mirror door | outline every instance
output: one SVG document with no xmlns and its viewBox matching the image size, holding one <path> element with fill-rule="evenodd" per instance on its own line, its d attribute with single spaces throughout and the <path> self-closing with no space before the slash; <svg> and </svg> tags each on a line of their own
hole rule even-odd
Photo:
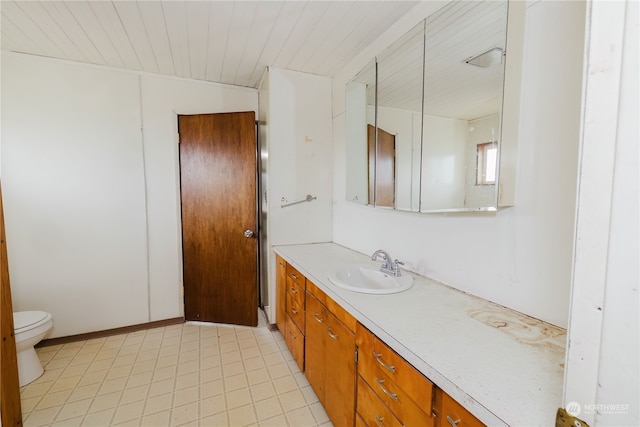
<svg viewBox="0 0 640 427">
<path fill-rule="evenodd" d="M 421 211 L 426 212 L 448 210 L 496 210 L 497 204 L 498 157 L 500 143 L 507 14 L 507 1 L 484 1 L 480 2 L 452 2 L 425 20 L 425 57 L 421 187 Z"/>
<path fill-rule="evenodd" d="M 504 188 L 505 183 L 500 181 L 502 144 L 501 136 L 508 0 L 449 2 L 383 51 L 346 85 L 346 121 L 347 201 L 400 210 L 428 212 L 476 210 L 498 210 L 498 188 Z M 389 161 L 385 160 L 387 178 L 377 175 L 378 142 L 381 135 L 393 137 L 395 148 L 393 152 L 393 201 L 376 199 L 376 182 L 389 184 Z M 372 138 L 367 126 L 374 126 L 375 132 Z M 373 144 L 377 148 L 372 152 L 368 147 Z"/>
</svg>

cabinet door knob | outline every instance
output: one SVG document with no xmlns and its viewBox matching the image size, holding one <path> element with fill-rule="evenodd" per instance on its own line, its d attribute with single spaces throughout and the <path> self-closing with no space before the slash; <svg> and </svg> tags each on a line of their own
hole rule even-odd
<svg viewBox="0 0 640 427">
<path fill-rule="evenodd" d="M 454 421 L 450 416 L 447 416 L 446 418 L 449 423 L 452 427 L 457 427 L 457 425 L 460 421 L 460 419 Z"/>
<path fill-rule="evenodd" d="M 252 230 L 248 229 L 244 231 L 244 237 L 249 238 L 251 238 L 255 236 L 255 234 Z"/>
</svg>

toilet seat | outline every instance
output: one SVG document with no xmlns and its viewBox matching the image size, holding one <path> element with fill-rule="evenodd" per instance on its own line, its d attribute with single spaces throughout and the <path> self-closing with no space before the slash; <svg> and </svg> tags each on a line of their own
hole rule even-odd
<svg viewBox="0 0 640 427">
<path fill-rule="evenodd" d="M 30 330 L 35 328 L 49 321 L 52 317 L 49 313 L 41 311 L 22 311 L 13 313 L 14 319 L 14 330 L 16 334 Z"/>
</svg>

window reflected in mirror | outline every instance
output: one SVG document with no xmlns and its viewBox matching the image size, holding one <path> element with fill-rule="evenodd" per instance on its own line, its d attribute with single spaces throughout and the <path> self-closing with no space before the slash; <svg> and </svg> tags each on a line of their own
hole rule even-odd
<svg viewBox="0 0 640 427">
<path fill-rule="evenodd" d="M 483 143 L 477 145 L 477 154 L 476 177 L 476 185 L 494 185 L 496 181 L 497 153 L 497 143 L 494 141 Z"/>
</svg>

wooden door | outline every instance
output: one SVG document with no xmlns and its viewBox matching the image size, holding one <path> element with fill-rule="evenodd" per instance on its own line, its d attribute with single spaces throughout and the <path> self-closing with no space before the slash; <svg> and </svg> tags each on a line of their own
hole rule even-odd
<svg viewBox="0 0 640 427">
<path fill-rule="evenodd" d="M 13 311 L 8 264 L 7 245 L 5 237 L 5 232 L 1 188 L 0 191 L 0 331 L 2 338 L 0 346 L 0 426 L 22 426 L 22 417 L 16 347 L 14 332 Z"/>
<path fill-rule="evenodd" d="M 369 164 L 369 203 L 372 204 L 375 202 L 375 206 L 395 207 L 395 135 L 387 132 L 377 127 L 377 142 L 376 144 L 376 128 L 368 124 L 368 142 Z"/>
<path fill-rule="evenodd" d="M 255 112 L 251 112 L 179 116 L 180 161 L 185 319 L 190 320 L 256 326 L 258 305 L 257 257 L 258 241 L 255 235 L 257 225 Z"/>
</svg>

